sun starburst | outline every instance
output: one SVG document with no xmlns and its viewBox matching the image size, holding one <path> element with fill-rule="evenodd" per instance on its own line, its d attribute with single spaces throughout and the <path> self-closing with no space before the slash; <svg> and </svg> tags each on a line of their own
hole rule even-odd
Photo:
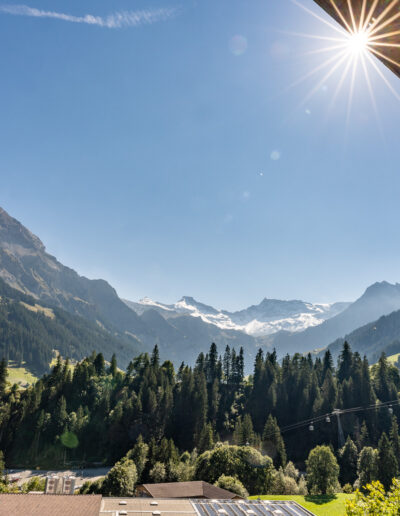
<svg viewBox="0 0 400 516">
<path fill-rule="evenodd" d="M 375 72 L 395 97 L 400 101 L 400 96 L 375 61 L 375 57 L 381 61 L 400 77 L 400 0 L 313 0 L 334 18 L 338 25 L 328 20 L 303 4 L 298 0 L 291 1 L 333 31 L 335 35 L 300 34 L 296 35 L 326 42 L 308 53 L 317 54 L 329 53 L 328 57 L 296 82 L 298 84 L 315 75 L 323 69 L 323 76 L 311 90 L 301 104 L 303 106 L 338 69 L 342 69 L 334 95 L 333 103 L 348 78 L 350 82 L 348 93 L 347 122 L 348 122 L 353 100 L 358 68 L 362 70 L 376 116 L 379 118 L 377 106 L 371 78 L 371 72 Z"/>
</svg>

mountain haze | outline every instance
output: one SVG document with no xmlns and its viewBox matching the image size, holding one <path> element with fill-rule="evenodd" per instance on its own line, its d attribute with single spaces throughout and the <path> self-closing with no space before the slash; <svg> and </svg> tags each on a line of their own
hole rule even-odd
<svg viewBox="0 0 400 516">
<path fill-rule="evenodd" d="M 182 361 L 193 364 L 200 351 L 206 351 L 212 341 L 218 345 L 220 352 L 228 345 L 237 349 L 243 347 L 247 358 L 246 363 L 251 364 L 259 347 L 275 347 L 280 355 L 296 352 L 305 352 L 318 348 L 323 348 L 347 334 L 400 308 L 400 284 L 392 285 L 386 282 L 373 284 L 355 303 L 313 304 L 298 300 L 285 301 L 266 298 L 256 305 L 234 312 L 218 309 L 187 296 L 170 306 L 147 298 L 137 303 L 121 300 L 115 290 L 105 281 L 88 279 L 62 264 L 47 252 L 40 239 L 0 208 L 0 276 L 7 284 L 21 293 L 30 296 L 41 305 L 65 311 L 88 320 L 121 344 L 123 350 L 123 364 L 138 352 L 149 352 L 157 343 L 162 358 L 173 358 L 177 365 Z M 117 349 L 114 339 L 110 347 L 110 354 Z"/>
<path fill-rule="evenodd" d="M 47 253 L 42 241 L 0 207 L 0 277 L 12 287 L 46 305 L 58 307 L 87 319 L 131 347 L 132 357 L 139 351 L 150 351 L 156 343 L 160 346 L 161 357 L 175 357 L 178 364 L 183 360 L 191 364 L 200 351 L 208 349 L 213 340 L 222 348 L 228 344 L 239 349 L 242 345 L 249 355 L 254 356 L 257 346 L 256 340 L 240 331 L 219 329 L 215 326 L 183 314 L 171 323 L 155 312 L 139 315 L 120 299 L 114 289 L 104 280 L 91 280 L 82 276 L 62 264 L 54 257 Z"/>
</svg>

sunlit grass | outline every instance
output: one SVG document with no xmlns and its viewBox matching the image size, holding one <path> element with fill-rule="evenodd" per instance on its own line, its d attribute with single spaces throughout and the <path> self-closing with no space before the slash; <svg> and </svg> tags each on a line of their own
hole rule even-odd
<svg viewBox="0 0 400 516">
<path fill-rule="evenodd" d="M 257 496 L 250 497 L 250 499 L 259 499 L 277 501 L 294 501 L 303 507 L 307 509 L 317 516 L 345 516 L 345 501 L 354 498 L 354 495 L 344 494 L 337 494 L 332 496 L 328 495 L 312 496 L 286 495 L 287 496 L 277 495 L 264 495 L 259 497 Z"/>
<path fill-rule="evenodd" d="M 23 363 L 21 367 L 17 367 L 12 361 L 8 365 L 8 375 L 7 380 L 11 385 L 17 384 L 21 386 L 29 385 L 33 385 L 38 379 L 34 374 L 24 367 Z"/>
</svg>

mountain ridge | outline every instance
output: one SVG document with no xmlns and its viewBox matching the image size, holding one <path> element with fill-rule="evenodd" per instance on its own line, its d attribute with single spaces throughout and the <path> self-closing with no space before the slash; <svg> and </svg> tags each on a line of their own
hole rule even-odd
<svg viewBox="0 0 400 516">
<path fill-rule="evenodd" d="M 132 302 L 128 300 L 124 300 L 129 306 L 139 314 L 151 309 L 159 311 L 164 317 L 169 318 L 175 317 L 180 314 L 185 314 L 200 318 L 205 322 L 215 325 L 220 328 L 240 331 L 257 338 L 284 330 L 292 332 L 300 331 L 310 326 L 315 326 L 346 309 L 351 303 L 342 302 L 327 304 L 315 304 L 297 300 L 281 300 L 264 298 L 258 305 L 252 305 L 245 309 L 233 312 L 216 308 L 198 301 L 190 296 L 183 296 L 179 301 L 173 304 L 165 304 L 151 299 L 147 297 L 137 302 Z"/>
</svg>

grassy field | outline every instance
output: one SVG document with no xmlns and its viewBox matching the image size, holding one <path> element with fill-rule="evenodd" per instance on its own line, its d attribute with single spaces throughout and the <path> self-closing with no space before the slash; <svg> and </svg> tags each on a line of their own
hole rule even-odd
<svg viewBox="0 0 400 516">
<path fill-rule="evenodd" d="M 293 495 L 288 496 L 274 495 L 268 495 L 249 497 L 252 499 L 281 500 L 281 501 L 290 500 L 294 501 L 310 511 L 317 516 L 345 516 L 345 501 L 354 497 L 354 495 L 340 494 L 332 496 L 303 496 Z"/>
<path fill-rule="evenodd" d="M 388 362 L 394 365 L 398 360 L 400 356 L 400 353 L 397 354 L 393 355 L 392 355 L 388 357 L 387 358 Z"/>
<path fill-rule="evenodd" d="M 23 386 L 27 384 L 31 385 L 35 383 L 37 379 L 33 374 L 24 367 L 16 367 L 11 361 L 8 366 L 8 374 L 7 381 L 11 384 L 18 384 Z"/>
</svg>

